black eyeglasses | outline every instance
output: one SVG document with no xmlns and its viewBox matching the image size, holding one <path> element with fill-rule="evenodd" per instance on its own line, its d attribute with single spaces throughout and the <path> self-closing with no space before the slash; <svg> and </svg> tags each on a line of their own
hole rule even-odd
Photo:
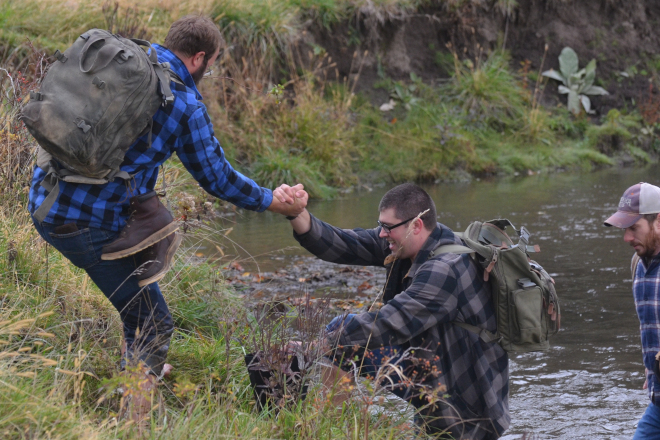
<svg viewBox="0 0 660 440">
<path fill-rule="evenodd" d="M 409 219 L 399 223 L 391 226 L 381 222 L 382 221 L 378 220 L 377 223 L 385 232 L 390 233 L 393 229 L 405 224 L 416 218 L 418 216 L 416 216 Z"/>
</svg>

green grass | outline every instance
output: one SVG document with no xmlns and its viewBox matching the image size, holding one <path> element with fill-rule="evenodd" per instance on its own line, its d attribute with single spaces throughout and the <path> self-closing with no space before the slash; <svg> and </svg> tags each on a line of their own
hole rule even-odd
<svg viewBox="0 0 660 440">
<path fill-rule="evenodd" d="M 116 311 L 80 270 L 73 267 L 56 251 L 47 249 L 27 220 L 24 206 L 0 215 L 0 256 L 0 335 L 0 435 L 5 439 L 36 438 L 90 439 L 141 438 L 132 422 L 119 414 L 121 396 L 114 390 L 125 381 L 118 371 L 121 326 Z M 413 438 L 413 428 L 400 418 L 380 418 L 371 415 L 358 400 L 336 411 L 313 387 L 303 404 L 283 409 L 276 418 L 254 411 L 254 401 L 243 358 L 249 339 L 255 328 L 248 325 L 248 308 L 218 277 L 217 268 L 206 263 L 189 264 L 197 239 L 194 234 L 187 239 L 174 268 L 160 284 L 177 324 L 168 359 L 176 369 L 158 390 L 148 432 L 151 438 L 175 439 L 188 438 L 299 438 L 303 439 L 364 438 L 367 426 L 370 438 Z M 9 239 L 13 240 L 19 253 L 9 261 Z"/>
<path fill-rule="evenodd" d="M 565 108 L 541 108 L 511 68 L 506 53 L 483 54 L 479 60 L 464 60 L 441 51 L 436 58 L 450 76 L 442 85 L 429 86 L 413 76 L 410 81 L 380 81 L 397 105 L 392 112 L 382 112 L 363 95 L 355 95 L 352 81 L 330 81 L 335 71 L 324 50 L 317 50 L 309 71 L 292 62 L 291 39 L 296 37 L 306 19 L 328 28 L 360 14 L 397 14 L 414 10 L 423 0 L 230 0 L 175 2 L 144 0 L 138 9 L 122 9 L 112 19 L 115 31 L 137 30 L 155 41 L 162 41 L 172 20 L 191 12 L 205 12 L 214 18 L 235 50 L 221 61 L 219 79 L 205 81 L 202 88 L 219 139 L 233 165 L 266 187 L 302 182 L 314 197 L 331 197 L 337 188 L 366 182 L 437 181 L 475 175 L 568 169 L 585 170 L 612 165 L 624 154 L 641 163 L 655 159 L 642 142 L 655 129 L 644 126 L 638 115 L 613 111 L 599 121 L 572 116 Z M 113 392 L 122 380 L 117 367 L 122 328 L 116 311 L 86 276 L 36 236 L 26 206 L 34 152 L 31 138 L 15 117 L 32 83 L 38 63 L 25 38 L 48 53 L 67 47 L 73 39 L 90 27 L 107 27 L 112 15 L 98 3 L 52 0 L 7 0 L 0 5 L 0 65 L 18 79 L 17 64 L 28 80 L 11 91 L 6 80 L 0 84 L 2 99 L 0 107 L 0 206 L 0 437 L 5 438 L 90 438 L 94 439 L 139 438 L 136 427 L 119 415 L 121 397 Z M 202 222 L 188 234 L 176 264 L 161 285 L 177 326 L 168 357 L 176 372 L 159 389 L 149 431 L 152 438 L 351 438 L 380 438 L 415 438 L 414 431 L 403 417 L 373 417 L 359 399 L 337 411 L 314 389 L 302 406 L 283 409 L 277 417 L 256 413 L 243 359 L 253 327 L 249 325 L 250 310 L 211 263 L 196 260 L 197 246 L 209 236 Z M 162 174 L 177 217 L 195 218 L 213 200 L 200 189 L 178 161 L 171 160 Z M 279 82 L 285 91 L 280 100 L 267 92 Z M 446 2 L 456 8 L 462 0 Z"/>
<path fill-rule="evenodd" d="M 386 88 L 398 106 L 392 112 L 382 112 L 364 96 L 353 95 L 354 81 L 334 81 L 334 65 L 323 48 L 314 49 L 306 69 L 296 62 L 291 42 L 299 35 L 306 20 L 328 28 L 362 14 L 378 16 L 407 13 L 427 2 L 420 0 L 381 0 L 368 3 L 362 0 L 193 0 L 179 4 L 148 0 L 136 8 L 120 8 L 114 16 L 108 5 L 48 0 L 10 0 L 0 5 L 0 41 L 6 46 L 5 58 L 15 60 L 30 52 L 25 43 L 26 37 L 48 52 L 65 47 L 88 27 L 107 27 L 112 21 L 114 30 L 140 32 L 155 41 L 162 41 L 171 21 L 190 12 L 208 13 L 218 24 L 232 48 L 220 62 L 218 78 L 204 81 L 202 91 L 219 139 L 233 165 L 265 187 L 273 188 L 281 183 L 302 182 L 314 197 L 331 198 L 335 189 L 355 185 L 365 181 L 434 181 L 454 178 L 458 175 L 478 175 L 572 168 L 583 170 L 607 164 L 602 154 L 614 157 L 625 153 L 640 163 L 655 159 L 644 137 L 653 136 L 652 130 L 640 135 L 641 124 L 627 123 L 637 118 L 634 113 L 612 121 L 592 121 L 583 116 L 574 118 L 563 107 L 550 109 L 540 107 L 534 94 L 542 90 L 525 88 L 506 53 L 481 53 L 478 58 L 464 59 L 451 52 L 439 51 L 436 58 L 450 77 L 439 85 L 429 87 L 413 76 L 410 81 L 381 80 L 377 86 Z M 276 83 L 283 84 L 284 94 L 278 98 L 268 93 Z M 195 188 L 182 170 L 180 188 Z M 355 57 L 352 71 L 360 70 L 360 57 Z"/>
</svg>

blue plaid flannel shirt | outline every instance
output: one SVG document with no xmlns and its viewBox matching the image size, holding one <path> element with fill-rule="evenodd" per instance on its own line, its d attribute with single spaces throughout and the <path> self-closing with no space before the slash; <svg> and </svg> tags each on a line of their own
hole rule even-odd
<svg viewBox="0 0 660 440">
<path fill-rule="evenodd" d="M 148 134 L 138 139 L 127 151 L 121 169 L 134 176 L 130 195 L 124 182 L 118 179 L 103 185 L 74 184 L 61 181 L 59 196 L 43 222 L 53 224 L 75 222 L 78 226 L 100 228 L 119 232 L 128 217 L 129 197 L 142 194 L 154 189 L 158 175 L 158 169 L 175 151 L 185 167 L 206 191 L 212 195 L 249 210 L 263 211 L 272 203 L 272 191 L 261 187 L 234 169 L 225 158 L 223 150 L 214 135 L 214 130 L 201 96 L 190 74 L 182 61 L 166 48 L 153 44 L 160 62 L 168 62 L 185 84 L 171 83 L 175 101 L 166 108 L 160 108 L 153 118 L 152 145 L 148 147 Z M 29 195 L 29 211 L 33 215 L 49 193 L 40 185 L 46 173 L 36 165 Z"/>
<path fill-rule="evenodd" d="M 633 285 L 633 293 L 637 312 L 640 323 L 640 329 L 642 346 L 643 362 L 648 371 L 647 375 L 649 398 L 656 396 L 656 400 L 660 399 L 660 381 L 653 372 L 653 366 L 656 354 L 660 351 L 660 255 L 657 255 L 647 262 L 643 257 L 636 268 L 635 277 Z"/>
<path fill-rule="evenodd" d="M 459 320 L 496 333 L 496 316 L 488 284 L 483 282 L 483 274 L 469 255 L 441 254 L 429 259 L 430 252 L 440 245 L 464 244 L 448 227 L 438 223 L 413 262 L 393 259 L 386 239 L 379 237 L 380 227 L 373 229 L 339 229 L 312 216 L 311 229 L 303 235 L 293 235 L 303 247 L 321 259 L 336 263 L 387 267 L 388 271 L 385 299 L 386 303 L 379 311 L 357 314 L 348 324 L 329 336 L 330 342 L 337 342 L 336 358 L 349 358 L 363 349 L 374 350 L 384 346 L 400 345 L 404 348 L 420 348 L 413 353 L 420 365 L 426 363 L 432 372 L 417 383 L 410 395 L 410 402 L 419 409 L 427 424 L 437 429 L 445 429 L 465 421 L 463 438 L 482 440 L 498 438 L 508 428 L 510 421 L 508 402 L 508 355 L 498 343 L 484 343 L 478 336 L 452 323 Z M 420 396 L 422 392 L 446 389 L 448 405 L 428 406 L 428 402 Z M 396 287 L 396 294 L 390 299 L 386 293 Z"/>
</svg>

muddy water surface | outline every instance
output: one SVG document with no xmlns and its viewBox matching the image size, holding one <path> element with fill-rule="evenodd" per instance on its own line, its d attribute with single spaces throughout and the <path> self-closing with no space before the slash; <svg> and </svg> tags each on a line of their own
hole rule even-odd
<svg viewBox="0 0 660 440">
<path fill-rule="evenodd" d="M 511 355 L 511 427 L 506 436 L 507 440 L 520 438 L 524 432 L 534 432 L 541 439 L 629 439 L 648 402 L 646 392 L 641 389 L 644 382 L 638 323 L 632 299 L 629 267 L 632 250 L 623 242 L 621 231 L 603 227 L 603 219 L 616 210 L 619 197 L 627 187 L 642 180 L 660 185 L 659 167 L 638 170 L 606 170 L 594 173 L 541 175 L 500 180 L 430 186 L 426 188 L 437 203 L 440 222 L 456 230 L 463 230 L 471 220 L 507 217 L 516 225 L 525 225 L 532 234 L 532 242 L 540 245 L 542 252 L 535 257 L 554 276 L 562 307 L 562 330 L 553 340 L 549 352 Z M 345 268 L 314 262 L 293 240 L 288 222 L 270 214 L 241 213 L 233 222 L 223 220 L 223 227 L 234 227 L 230 236 L 255 258 L 249 259 L 240 251 L 242 271 L 265 274 L 265 282 L 258 285 L 240 281 L 242 274 L 234 278 L 247 294 L 262 296 L 310 291 L 316 295 L 328 294 L 349 299 L 358 307 L 372 300 L 384 281 L 383 270 L 375 268 Z M 338 200 L 310 203 L 310 212 L 339 227 L 373 227 L 377 218 L 377 205 L 386 188 L 376 188 L 370 191 L 348 194 Z"/>
</svg>

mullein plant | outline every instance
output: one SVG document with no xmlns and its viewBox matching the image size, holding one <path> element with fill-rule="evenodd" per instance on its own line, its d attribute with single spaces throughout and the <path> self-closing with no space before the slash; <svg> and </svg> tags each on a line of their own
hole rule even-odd
<svg viewBox="0 0 660 440">
<path fill-rule="evenodd" d="M 568 109 L 575 115 L 579 114 L 583 107 L 586 113 L 591 114 L 596 112 L 592 110 L 591 101 L 587 95 L 596 96 L 609 94 L 604 88 L 594 85 L 596 73 L 596 60 L 592 59 L 585 68 L 579 69 L 578 57 L 575 51 L 569 47 L 565 47 L 559 55 L 559 60 L 560 68 L 559 72 L 551 69 L 542 73 L 542 75 L 560 82 L 558 88 L 559 94 L 568 94 Z"/>
</svg>

